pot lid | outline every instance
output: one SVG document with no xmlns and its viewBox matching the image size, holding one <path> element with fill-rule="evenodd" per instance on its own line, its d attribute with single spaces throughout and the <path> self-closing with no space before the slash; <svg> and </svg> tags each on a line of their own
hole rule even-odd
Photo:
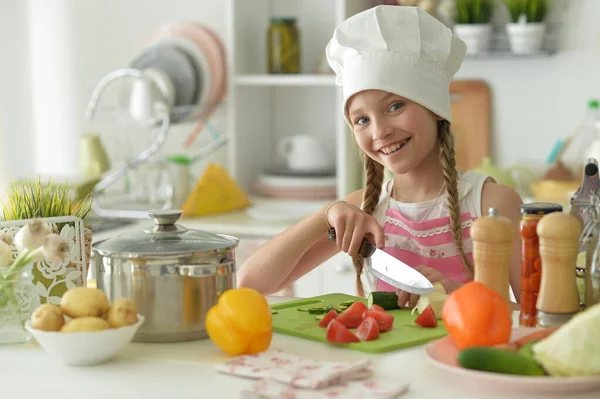
<svg viewBox="0 0 600 399">
<path fill-rule="evenodd" d="M 103 255 L 118 254 L 125 254 L 147 256 L 172 255 L 180 255 L 236 247 L 238 243 L 237 239 L 230 236 L 215 234 L 198 230 L 188 229 L 175 223 L 182 214 L 181 210 L 152 210 L 148 212 L 150 217 L 154 220 L 155 224 L 143 230 L 113 237 L 93 245 L 93 249 Z"/>
</svg>

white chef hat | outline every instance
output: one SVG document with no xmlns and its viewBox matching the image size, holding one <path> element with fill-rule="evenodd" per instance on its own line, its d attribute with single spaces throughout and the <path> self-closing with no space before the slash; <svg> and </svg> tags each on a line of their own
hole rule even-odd
<svg viewBox="0 0 600 399">
<path fill-rule="evenodd" d="M 370 89 L 377 89 L 395 93 L 419 104 L 441 117 L 451 122 L 451 111 L 449 87 L 454 75 L 459 68 L 466 51 L 466 44 L 453 34 L 449 28 L 419 7 L 381 5 L 369 9 L 351 17 L 336 27 L 333 36 L 326 48 L 326 55 L 329 64 L 336 74 L 336 83 L 343 88 L 343 110 L 348 122 L 346 105 L 349 98 L 358 92 Z"/>
</svg>

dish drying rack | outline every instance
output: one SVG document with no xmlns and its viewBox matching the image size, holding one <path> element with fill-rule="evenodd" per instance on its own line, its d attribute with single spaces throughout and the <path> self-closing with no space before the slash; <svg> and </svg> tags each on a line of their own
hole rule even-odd
<svg viewBox="0 0 600 399">
<path fill-rule="evenodd" d="M 95 117 L 102 95 L 109 86 L 118 81 L 133 80 L 129 96 L 130 101 L 128 114 L 122 105 L 106 113 L 118 119 L 124 116 L 132 118 L 148 128 L 160 127 L 152 143 L 121 168 L 103 177 L 92 191 L 92 209 L 100 218 L 135 219 L 148 218 L 148 211 L 157 207 L 153 205 L 141 209 L 138 202 L 131 210 L 120 207 L 108 207 L 102 204 L 107 197 L 107 189 L 144 164 L 163 147 L 172 125 L 185 122 L 195 122 L 196 126 L 185 141 L 185 146 L 191 145 L 202 130 L 208 131 L 209 139 L 190 159 L 191 164 L 198 162 L 228 143 L 227 135 L 209 123 L 210 116 L 223 104 L 227 89 L 227 65 L 225 49 L 219 37 L 212 29 L 202 24 L 187 21 L 161 26 L 147 41 L 143 50 L 128 67 L 115 70 L 102 78 L 93 90 L 85 114 L 85 120 L 90 121 Z M 174 208 L 176 189 L 170 180 L 164 187 L 164 202 L 159 209 Z"/>
<path fill-rule="evenodd" d="M 142 151 L 123 167 L 103 177 L 95 186 L 92 193 L 93 197 L 92 209 L 98 216 L 108 218 L 141 219 L 148 218 L 148 209 L 124 209 L 105 207 L 101 203 L 107 189 L 125 177 L 129 172 L 134 171 L 160 150 L 167 138 L 173 121 L 181 121 L 191 117 L 198 121 L 198 125 L 204 127 L 210 135 L 210 139 L 191 159 L 192 164 L 203 159 L 223 146 L 228 142 L 228 138 L 224 132 L 218 132 L 212 124 L 201 116 L 192 114 L 197 106 L 177 106 L 169 107 L 168 102 L 155 81 L 140 70 L 132 68 L 123 68 L 106 75 L 94 88 L 86 110 L 85 117 L 87 121 L 93 120 L 96 115 L 101 96 L 111 83 L 124 79 L 138 79 L 143 80 L 156 88 L 161 98 L 153 103 L 154 116 L 146 121 L 147 127 L 160 126 L 159 130 L 150 146 Z M 159 209 L 169 209 L 173 207 L 174 203 L 175 190 L 172 184 L 167 184 L 166 189 L 167 199 Z M 116 109 L 109 113 L 118 118 L 123 116 L 122 110 Z M 213 104 L 213 108 L 217 108 L 222 104 Z"/>
</svg>

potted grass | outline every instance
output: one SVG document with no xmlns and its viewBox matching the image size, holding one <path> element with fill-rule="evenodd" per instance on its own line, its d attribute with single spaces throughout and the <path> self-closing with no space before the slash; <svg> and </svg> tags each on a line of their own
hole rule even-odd
<svg viewBox="0 0 600 399">
<path fill-rule="evenodd" d="M 492 25 L 491 21 L 495 4 L 494 0 L 455 0 L 455 24 L 453 29 L 456 35 L 460 37 L 466 44 L 467 48 L 467 54 L 478 54 L 490 52 Z"/>
<path fill-rule="evenodd" d="M 69 216 L 83 220 L 83 241 L 85 257 L 89 260 L 91 254 L 92 230 L 87 226 L 88 218 L 92 208 L 91 198 L 78 199 L 72 193 L 67 184 L 58 184 L 49 180 L 44 183 L 39 177 L 37 181 L 12 183 L 5 202 L 0 201 L 0 223 L 0 233 L 9 234 L 10 227 L 1 227 L 10 225 L 11 221 L 16 221 L 37 219 L 44 221 L 48 218 L 65 217 Z M 77 257 L 73 253 L 74 257 L 70 257 L 62 264 L 42 261 L 36 264 L 32 271 L 34 283 L 36 283 L 42 302 L 57 302 L 70 285 L 83 285 L 86 278 L 82 272 L 81 256 Z M 72 243 L 78 242 L 75 232 L 74 221 L 52 223 L 53 233 L 59 234 L 65 240 Z"/>
<path fill-rule="evenodd" d="M 506 26 L 508 38 L 512 52 L 516 54 L 533 54 L 540 51 L 546 31 L 546 17 L 549 6 L 549 0 L 504 0 L 509 13 L 510 22 Z"/>
</svg>

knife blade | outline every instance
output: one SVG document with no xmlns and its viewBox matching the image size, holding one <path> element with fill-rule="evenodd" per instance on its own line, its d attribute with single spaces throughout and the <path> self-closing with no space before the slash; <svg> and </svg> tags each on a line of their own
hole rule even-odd
<svg viewBox="0 0 600 399">
<path fill-rule="evenodd" d="M 382 250 L 374 247 L 375 249 L 371 256 L 365 258 L 365 266 L 367 271 L 378 278 L 399 289 L 414 294 L 423 295 L 434 291 L 434 287 L 432 283 L 418 271 Z M 373 246 L 369 242 L 368 246 Z"/>
<path fill-rule="evenodd" d="M 366 270 L 376 277 L 401 290 L 414 294 L 423 295 L 434 291 L 434 286 L 428 279 L 415 269 L 382 250 L 377 248 L 366 239 L 364 239 L 359 249 L 359 253 L 365 260 Z M 335 230 L 332 228 L 329 233 L 329 241 L 335 241 Z"/>
</svg>

